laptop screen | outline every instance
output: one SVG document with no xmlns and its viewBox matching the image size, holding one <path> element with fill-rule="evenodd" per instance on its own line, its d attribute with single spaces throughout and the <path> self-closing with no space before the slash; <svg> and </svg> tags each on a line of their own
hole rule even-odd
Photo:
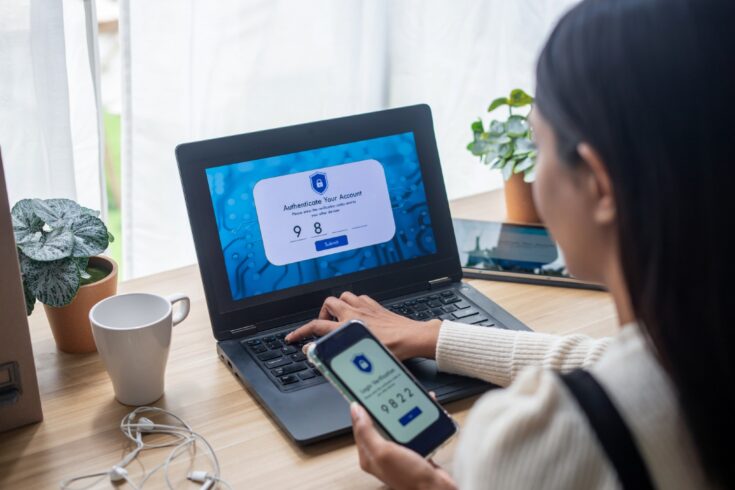
<svg viewBox="0 0 735 490">
<path fill-rule="evenodd" d="M 207 168 L 206 174 L 231 295 L 235 301 L 437 253 L 413 131 L 398 134 Z"/>
</svg>

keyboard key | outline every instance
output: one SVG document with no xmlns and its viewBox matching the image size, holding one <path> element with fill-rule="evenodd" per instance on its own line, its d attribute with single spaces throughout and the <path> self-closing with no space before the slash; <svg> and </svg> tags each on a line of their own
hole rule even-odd
<svg viewBox="0 0 735 490">
<path fill-rule="evenodd" d="M 472 324 L 474 325 L 482 323 L 488 321 L 488 319 L 483 317 L 482 318 L 478 318 L 472 319 Z"/>
<path fill-rule="evenodd" d="M 294 383 L 299 381 L 299 379 L 296 375 L 292 374 L 288 374 L 290 375 L 283 376 L 279 378 L 279 380 L 282 385 L 286 385 Z"/>
<path fill-rule="evenodd" d="M 447 313 L 450 313 L 456 311 L 457 309 L 455 306 L 450 304 L 443 307 L 442 308 L 443 311 Z"/>
<path fill-rule="evenodd" d="M 431 314 L 427 311 L 425 311 L 415 314 L 417 315 L 416 319 L 421 321 L 430 319 L 431 318 Z"/>
<path fill-rule="evenodd" d="M 250 339 L 252 340 L 247 340 L 246 343 L 249 346 L 254 346 L 259 345 L 262 343 L 261 340 L 257 339 Z"/>
<path fill-rule="evenodd" d="M 250 347 L 251 350 L 256 353 L 262 353 L 267 351 L 268 350 L 266 346 L 261 344 L 259 345 L 257 345 Z"/>
<path fill-rule="evenodd" d="M 291 345 L 287 345 L 281 348 L 281 352 L 285 355 L 289 355 L 298 352 L 297 348 Z"/>
<path fill-rule="evenodd" d="M 419 297 L 421 298 L 417 298 L 416 301 L 418 303 L 424 303 L 429 301 L 429 298 L 427 297 Z"/>
<path fill-rule="evenodd" d="M 442 302 L 437 300 L 432 300 L 427 303 L 430 308 L 438 308 L 442 306 Z"/>
<path fill-rule="evenodd" d="M 430 300 L 437 300 L 441 297 L 437 294 L 431 294 L 433 295 L 429 295 L 428 298 Z"/>
<path fill-rule="evenodd" d="M 458 302 L 459 302 L 462 300 L 458 297 L 454 296 L 452 297 L 442 298 L 441 301 L 445 304 L 450 304 Z"/>
<path fill-rule="evenodd" d="M 453 314 L 449 313 L 444 313 L 446 314 L 440 315 L 439 319 L 444 320 L 454 320 L 454 318 Z"/>
<path fill-rule="evenodd" d="M 468 308 L 472 305 L 466 301 L 462 300 L 454 304 L 454 306 L 458 309 L 463 309 Z"/>
<path fill-rule="evenodd" d="M 455 293 L 454 292 L 450 290 L 445 290 L 447 291 L 443 291 L 440 293 L 442 297 L 450 297 L 455 295 Z"/>
<path fill-rule="evenodd" d="M 457 319 L 461 319 L 469 317 L 474 315 L 478 315 L 479 313 L 480 312 L 476 309 L 472 308 L 469 308 L 465 309 L 459 310 L 453 313 L 454 317 Z"/>
<path fill-rule="evenodd" d="M 315 374 L 310 370 L 311 371 L 306 371 L 298 373 L 298 377 L 303 380 L 305 380 L 315 378 Z"/>
<path fill-rule="evenodd" d="M 281 348 L 283 344 L 279 341 L 275 340 L 276 341 L 272 341 L 267 344 L 268 348 L 272 350 L 279 349 Z"/>
<path fill-rule="evenodd" d="M 404 303 L 407 307 L 413 306 L 417 304 L 417 301 L 415 300 L 409 300 Z"/>
<path fill-rule="evenodd" d="M 282 341 L 289 332 L 282 332 L 280 333 L 275 335 L 276 338 Z"/>
<path fill-rule="evenodd" d="M 298 362 L 304 361 L 307 359 L 303 352 L 298 352 L 296 353 L 291 355 L 290 358 L 293 360 L 291 361 Z"/>
<path fill-rule="evenodd" d="M 415 311 L 418 312 L 424 311 L 429 309 L 429 305 L 428 307 L 427 304 L 423 303 L 418 303 L 414 308 Z"/>
<path fill-rule="evenodd" d="M 437 317 L 438 317 L 444 313 L 445 313 L 442 308 L 433 308 L 431 311 L 432 316 Z"/>
<path fill-rule="evenodd" d="M 276 339 L 274 335 L 269 335 L 271 336 L 267 336 L 262 339 L 265 342 L 272 342 Z"/>
<path fill-rule="evenodd" d="M 266 368 L 271 369 L 289 364 L 292 362 L 290 358 L 284 357 L 280 357 L 282 358 L 273 359 L 266 362 L 265 363 Z"/>
<path fill-rule="evenodd" d="M 296 372 L 306 370 L 307 368 L 306 364 L 302 363 L 296 363 L 276 368 L 271 371 L 277 377 Z"/>
<path fill-rule="evenodd" d="M 257 358 L 262 361 L 269 361 L 269 360 L 281 357 L 281 353 L 278 351 L 270 351 L 260 354 L 257 355 Z"/>
</svg>

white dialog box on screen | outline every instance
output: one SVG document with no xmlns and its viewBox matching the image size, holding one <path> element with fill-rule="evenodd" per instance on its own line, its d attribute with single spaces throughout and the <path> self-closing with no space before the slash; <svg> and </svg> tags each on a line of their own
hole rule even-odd
<svg viewBox="0 0 735 490">
<path fill-rule="evenodd" d="M 253 191 L 254 201 L 266 256 L 270 263 L 280 266 L 328 255 L 383 243 L 391 240 L 395 234 L 395 224 L 383 166 L 375 159 L 366 160 L 265 179 L 257 182 Z"/>
</svg>

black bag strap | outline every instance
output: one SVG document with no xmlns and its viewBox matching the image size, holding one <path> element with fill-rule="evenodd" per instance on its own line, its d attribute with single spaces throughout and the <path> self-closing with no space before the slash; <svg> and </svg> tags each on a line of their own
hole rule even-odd
<svg viewBox="0 0 735 490">
<path fill-rule="evenodd" d="M 629 428 L 603 388 L 590 373 L 581 368 L 571 372 L 559 375 L 585 414 L 603 449 L 616 472 L 623 489 L 655 489 L 646 465 L 640 453 Z"/>
</svg>

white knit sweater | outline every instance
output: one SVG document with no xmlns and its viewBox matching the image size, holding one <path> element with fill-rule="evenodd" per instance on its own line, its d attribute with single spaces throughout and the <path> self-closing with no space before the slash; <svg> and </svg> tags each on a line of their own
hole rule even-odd
<svg viewBox="0 0 735 490">
<path fill-rule="evenodd" d="M 502 489 L 548 488 L 569 489 L 619 488 L 618 480 L 584 415 L 553 370 L 567 371 L 579 367 L 588 367 L 607 392 L 630 428 L 656 486 L 663 489 L 678 488 L 687 489 L 708 488 L 669 378 L 654 357 L 636 324 L 625 325 L 616 337 L 596 340 L 582 335 L 560 336 L 465 325 L 444 321 L 441 328 L 436 353 L 437 364 L 441 370 L 480 378 L 509 388 L 490 391 L 479 399 L 471 411 L 462 429 L 454 461 L 454 476 L 461 489 L 497 488 Z"/>
</svg>

